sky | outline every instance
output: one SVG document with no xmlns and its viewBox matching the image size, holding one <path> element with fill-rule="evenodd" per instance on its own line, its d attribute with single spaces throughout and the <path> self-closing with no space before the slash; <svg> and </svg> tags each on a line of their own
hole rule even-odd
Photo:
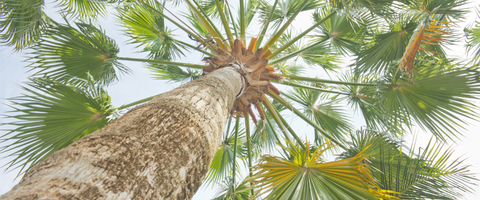
<svg viewBox="0 0 480 200">
<path fill-rule="evenodd" d="M 133 74 L 121 76 L 121 80 L 108 88 L 108 92 L 112 99 L 113 106 L 119 106 L 171 90 L 180 84 L 178 83 L 154 80 L 149 70 L 143 67 L 142 63 L 137 62 L 121 61 L 133 70 Z M 28 65 L 28 62 L 23 62 L 26 58 L 28 51 L 24 51 L 19 53 L 13 52 L 11 47 L 0 45 L 0 113 L 4 113 L 9 110 L 7 98 L 19 96 L 22 92 L 21 87 L 23 82 L 26 82 L 29 74 L 24 66 Z M 480 173 L 480 147 L 477 142 L 480 141 L 480 122 L 470 120 L 466 131 L 462 133 L 464 135 L 457 144 L 451 144 L 455 151 L 454 157 L 468 158 L 465 163 L 472 165 L 470 169 L 475 173 Z M 107 35 L 114 39 L 120 47 L 120 52 L 118 56 L 125 57 L 143 58 L 146 54 L 139 54 L 133 45 L 127 43 L 128 37 L 122 35 L 121 28 L 115 21 L 114 16 L 110 14 L 106 19 L 100 20 L 100 26 L 106 31 Z M 14 180 L 17 173 L 15 170 L 7 173 L 0 173 L 0 194 L 5 193 L 19 181 L 19 179 Z M 286 114 L 287 121 L 291 123 L 297 132 L 311 132 L 311 128 L 304 123 L 290 115 Z M 294 23 L 296 31 L 305 30 L 311 23 L 311 18 L 309 13 L 302 14 Z M 194 200 L 209 199 L 213 197 L 216 193 L 217 189 L 213 188 L 206 188 L 202 187 L 194 197 Z M 414 130 L 418 147 L 425 146 L 432 135 L 419 130 Z M 464 42 L 462 38 L 456 45 L 456 48 L 452 48 L 449 54 L 459 58 L 464 58 L 467 56 L 464 49 Z M 188 59 L 181 62 L 201 63 L 201 56 L 198 54 L 188 55 Z M 458 24 L 461 27 L 465 27 L 467 23 L 473 22 L 475 15 L 473 14 L 463 22 Z M 365 123 L 352 113 L 355 121 L 354 125 L 358 128 Z M 53 16 L 55 12 L 52 4 L 47 4 L 47 12 L 49 12 L 49 16 Z M 7 155 L 2 154 L 0 157 L 0 166 L 8 162 L 11 158 L 1 158 Z M 470 194 L 463 199 L 479 199 L 480 195 Z M 413 141 L 414 134 L 405 136 L 405 141 Z M 191 41 L 195 46 L 195 42 L 187 38 L 186 35 L 179 35 L 187 42 Z M 307 73 L 317 73 L 324 70 L 316 70 L 310 69 Z M 8 122 L 8 119 L 0 118 L 0 123 Z M 329 78 L 324 73 L 320 78 Z M 480 186 L 475 186 L 476 190 L 480 192 Z M 473 10 L 473 2 L 468 7 Z M 5 133 L 0 131 L 0 135 Z M 480 105 L 479 101 L 475 104 Z"/>
</svg>

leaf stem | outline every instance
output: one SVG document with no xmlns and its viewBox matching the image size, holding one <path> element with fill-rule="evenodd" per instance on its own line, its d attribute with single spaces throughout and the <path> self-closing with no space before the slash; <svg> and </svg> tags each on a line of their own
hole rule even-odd
<svg viewBox="0 0 480 200">
<path fill-rule="evenodd" d="M 232 174 L 233 186 L 233 191 L 235 194 L 236 187 L 235 189 L 236 179 L 236 159 L 237 145 L 238 137 L 239 121 L 240 121 L 238 115 L 236 119 L 235 132 L 234 146 L 233 159 L 233 170 Z"/>
<path fill-rule="evenodd" d="M 201 41 L 203 39 L 201 38 L 180 24 L 178 22 L 167 16 L 162 12 L 161 12 L 155 8 L 148 4 L 144 2 L 142 1 L 144 0 L 140 0 L 139 2 L 145 5 L 171 22 L 181 29 L 185 31 L 185 32 L 193 37 L 197 38 L 196 39 Z"/>
<path fill-rule="evenodd" d="M 245 28 L 246 30 L 245 23 L 245 9 L 244 0 L 240 0 L 240 38 L 242 42 L 246 43 L 245 36 Z"/>
<path fill-rule="evenodd" d="M 201 13 L 202 13 L 204 17 L 205 15 L 205 18 L 215 31 L 223 42 L 226 39 L 224 39 L 222 34 L 221 33 L 215 25 L 208 16 L 206 12 L 203 9 L 198 3 L 196 0 L 194 0 L 194 2 L 198 8 Z"/>
<path fill-rule="evenodd" d="M 179 66 L 193 68 L 200 69 L 204 69 L 202 68 L 206 65 L 195 64 L 185 63 L 166 61 L 160 60 L 155 60 L 136 58 L 131 58 L 121 57 L 117 57 L 118 60 L 136 61 L 143 62 L 158 63 L 168 65 Z"/>
<path fill-rule="evenodd" d="M 275 74 L 289 79 L 296 80 L 305 81 L 317 83 L 328 83 L 344 85 L 366 86 L 370 86 L 372 87 L 377 86 L 376 84 L 368 83 L 363 83 L 347 82 L 331 80 L 314 78 L 304 77 L 294 75 L 282 74 Z"/>
<path fill-rule="evenodd" d="M 269 65 L 273 65 L 275 64 L 289 59 L 300 54 L 301 53 L 306 51 L 324 42 L 330 38 L 327 37 L 310 45 L 302 49 L 296 51 L 284 56 L 282 56 L 279 58 L 275 60 L 269 62 Z M 276 50 L 275 52 L 277 52 Z"/>
<path fill-rule="evenodd" d="M 300 139 L 293 130 L 288 124 L 285 120 L 276 109 L 270 101 L 265 95 L 263 95 L 263 99 L 267 108 L 267 110 L 271 113 L 274 118 L 276 122 L 281 128 L 285 135 L 287 140 L 289 140 L 287 136 L 287 131 L 284 129 L 286 128 L 290 133 L 297 141 L 302 148 L 305 149 L 306 147 Z"/>
<path fill-rule="evenodd" d="M 156 95 L 142 99 L 128 104 L 125 104 L 117 108 L 119 110 L 120 110 L 134 106 L 145 102 L 149 101 L 158 96 L 162 94 L 158 94 Z"/>
<path fill-rule="evenodd" d="M 205 54 L 209 56 L 213 56 L 212 57 L 216 56 L 216 55 L 207 51 L 201 49 L 195 46 L 188 43 L 184 42 L 180 40 L 177 40 L 175 41 L 181 44 L 197 51 Z"/>
<path fill-rule="evenodd" d="M 263 48 L 264 51 L 269 50 L 270 47 L 273 46 L 273 45 L 293 21 L 296 17 L 303 9 L 309 1 L 310 0 L 304 0 L 304 2 L 300 5 L 296 11 L 288 20 L 282 27 L 278 32 L 276 32 L 274 36 L 272 36 L 265 46 Z"/>
<path fill-rule="evenodd" d="M 346 146 L 341 143 L 336 139 L 326 132 L 314 122 L 290 104 L 287 102 L 286 102 L 272 91 L 273 90 L 269 90 L 269 96 L 271 97 L 280 103 L 285 106 L 292 111 L 298 116 L 308 123 L 321 133 L 322 133 L 322 135 L 326 137 L 330 140 L 334 142 L 342 148 L 346 150 L 347 148 Z"/>
<path fill-rule="evenodd" d="M 223 42 L 224 39 L 222 35 L 218 30 L 213 24 L 206 14 L 205 14 L 201 8 L 202 7 L 199 7 L 205 15 L 205 17 L 203 16 L 202 15 L 199 11 L 190 1 L 191 0 L 185 0 L 185 1 L 188 5 L 190 8 L 202 23 L 208 31 L 212 36 L 221 49 L 227 49 L 224 43 Z M 197 5 L 198 6 L 197 2 L 195 1 L 194 1 Z"/>
<path fill-rule="evenodd" d="M 264 101 L 262 102 L 266 105 L 265 106 L 269 112 L 272 116 L 275 121 L 280 128 L 282 132 L 284 135 L 285 139 L 290 140 L 290 139 L 285 128 L 281 122 L 281 121 L 278 116 L 275 108 L 271 102 L 264 96 L 263 95 Z"/>
<path fill-rule="evenodd" d="M 254 49 L 258 49 L 261 44 L 261 43 L 268 28 L 269 24 L 271 21 L 273 17 L 274 12 L 277 4 L 278 4 L 278 0 L 275 0 L 274 4 L 268 18 L 265 22 L 262 30 L 258 38 L 256 45 Z"/>
<path fill-rule="evenodd" d="M 250 126 L 249 113 L 245 114 L 245 125 L 246 129 L 247 145 L 247 155 L 248 161 L 249 173 L 249 177 L 251 177 L 253 176 L 252 171 L 252 167 L 251 150 L 251 143 L 250 130 Z M 254 194 L 253 187 L 251 190 L 251 195 L 253 196 Z M 260 134 L 260 129 L 259 132 Z"/>
<path fill-rule="evenodd" d="M 272 80 L 270 81 L 276 83 L 290 86 L 294 87 L 298 87 L 301 88 L 314 90 L 322 92 L 333 93 L 346 95 L 350 95 L 350 94 L 337 91 L 328 90 L 312 86 L 305 85 L 299 84 L 289 81 L 278 81 Z"/>
<path fill-rule="evenodd" d="M 232 24 L 234 30 L 235 36 L 235 38 L 239 38 L 237 29 L 237 25 L 235 24 L 233 15 L 231 11 L 230 6 L 228 2 L 229 1 L 225 1 L 226 5 L 226 12 L 227 10 L 230 17 L 230 20 Z"/>
<path fill-rule="evenodd" d="M 278 54 L 283 51 L 290 46 L 300 39 L 312 30 L 317 27 L 328 19 L 335 14 L 336 14 L 336 11 L 334 11 L 320 21 L 319 21 L 309 28 L 294 38 L 278 49 L 277 49 L 268 56 L 268 58 L 272 58 L 276 56 Z"/>
<path fill-rule="evenodd" d="M 234 42 L 233 36 L 229 27 L 229 25 L 226 19 L 225 13 L 223 11 L 223 7 L 220 3 L 219 0 L 215 0 L 215 2 L 217 6 L 217 11 L 219 12 L 221 19 L 223 25 L 226 32 L 228 38 L 227 38 L 230 44 L 230 47 L 233 48 Z"/>
</svg>

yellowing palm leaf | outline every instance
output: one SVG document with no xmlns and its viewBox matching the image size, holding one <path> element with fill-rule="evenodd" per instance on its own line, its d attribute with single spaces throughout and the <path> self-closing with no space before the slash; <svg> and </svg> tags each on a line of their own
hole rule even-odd
<svg viewBox="0 0 480 200">
<path fill-rule="evenodd" d="M 265 199 L 361 199 L 377 199 L 382 196 L 388 197 L 385 191 L 377 190 L 376 181 L 372 176 L 364 159 L 367 155 L 363 154 L 363 151 L 351 158 L 328 162 L 324 162 L 321 157 L 323 153 L 331 147 L 328 142 L 317 148 L 311 149 L 308 141 L 304 149 L 287 141 L 289 143 L 289 147 L 281 146 L 288 154 L 285 159 L 269 155 L 263 156 L 258 165 L 253 168 L 259 171 L 248 181 L 253 181 L 255 187 L 259 188 L 257 195 L 261 195 L 270 192 Z"/>
</svg>

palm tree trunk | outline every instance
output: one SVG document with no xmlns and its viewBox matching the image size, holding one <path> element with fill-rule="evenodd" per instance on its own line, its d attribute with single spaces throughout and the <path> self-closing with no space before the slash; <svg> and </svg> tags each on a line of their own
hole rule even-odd
<svg viewBox="0 0 480 200">
<path fill-rule="evenodd" d="M 223 68 L 169 92 L 155 98 L 150 102 L 135 108 L 102 129 L 82 138 L 64 149 L 53 153 L 28 171 L 19 184 L 0 198 L 1 199 L 124 199 L 190 199 L 199 187 L 220 144 L 221 137 L 230 111 L 242 84 L 240 75 L 231 68 Z"/>
</svg>

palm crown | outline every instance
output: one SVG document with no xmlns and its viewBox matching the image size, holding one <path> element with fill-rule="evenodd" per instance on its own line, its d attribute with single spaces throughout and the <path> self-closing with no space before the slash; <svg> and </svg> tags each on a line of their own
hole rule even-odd
<svg viewBox="0 0 480 200">
<path fill-rule="evenodd" d="M 478 99 L 478 63 L 480 59 L 480 38 L 478 22 L 465 30 L 469 50 L 475 55 L 469 63 L 447 58 L 445 47 L 456 39 L 454 23 L 463 18 L 466 12 L 462 7 L 467 2 L 462 0 L 340 0 L 270 1 L 254 0 L 234 2 L 221 0 L 201 1 L 190 0 L 180 1 L 129 0 L 121 1 L 62 0 L 57 4 L 65 10 L 63 23 L 53 20 L 43 12 L 44 0 L 7 0 L 0 3 L 2 40 L 16 50 L 31 49 L 28 68 L 34 72 L 24 88 L 25 95 L 10 99 L 12 112 L 6 116 L 16 120 L 9 124 L 15 127 L 2 136 L 3 146 L 0 151 L 14 158 L 5 167 L 10 169 L 19 168 L 22 174 L 51 153 L 106 125 L 123 111 L 154 98 L 150 97 L 118 107 L 113 107 L 106 88 L 133 71 L 121 61 L 145 62 L 155 79 L 182 82 L 195 79 L 218 69 L 234 55 L 246 63 L 250 87 L 237 98 L 222 141 L 204 181 L 205 185 L 221 185 L 225 188 L 218 194 L 217 199 L 251 199 L 256 198 L 279 199 L 453 199 L 471 190 L 471 184 L 475 179 L 459 159 L 450 162 L 453 150 L 442 148 L 443 142 L 457 140 L 465 126 L 465 119 L 476 119 L 478 108 L 471 101 Z M 105 16 L 112 11 L 129 41 L 148 54 L 146 58 L 118 56 L 119 48 L 114 40 L 93 23 L 99 16 Z M 401 138 L 415 125 L 433 134 L 432 142 L 423 151 L 405 147 Z M 351 65 L 337 80 L 303 76 L 304 65 L 329 73 L 338 73 L 346 63 Z M 314 128 L 312 132 L 301 136 L 291 127 L 283 115 L 292 113 Z M 291 28 L 299 13 L 311 13 L 313 21 L 307 29 L 296 34 Z M 343 108 L 360 112 L 367 124 L 361 130 L 355 130 Z M 202 53 L 207 64 L 176 62 L 192 52 Z M 174 13 L 177 6 L 185 6 L 189 11 Z M 241 164 L 247 167 L 248 175 L 242 176 Z M 355 60 L 350 63 L 342 62 L 346 56 Z M 329 161 L 332 153 L 338 155 L 336 160 Z"/>
</svg>

